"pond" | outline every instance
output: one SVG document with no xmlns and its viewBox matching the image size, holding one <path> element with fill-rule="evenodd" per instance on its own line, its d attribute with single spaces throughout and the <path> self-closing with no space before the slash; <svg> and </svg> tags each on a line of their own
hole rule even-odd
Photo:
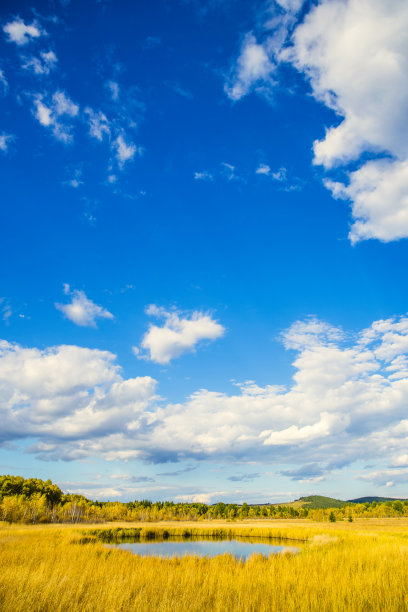
<svg viewBox="0 0 408 612">
<path fill-rule="evenodd" d="M 300 551 L 300 546 L 290 546 L 286 544 L 276 543 L 272 544 L 271 540 L 267 540 L 258 538 L 242 538 L 230 539 L 208 538 L 192 538 L 172 537 L 165 540 L 144 541 L 139 540 L 135 541 L 128 541 L 113 545 L 117 549 L 128 550 L 135 554 L 143 556 L 152 556 L 169 558 L 172 557 L 181 557 L 187 555 L 192 555 L 202 557 L 213 557 L 227 553 L 232 555 L 238 559 L 246 560 L 252 554 L 261 554 L 267 557 L 272 554 L 292 553 L 293 554 Z"/>
</svg>

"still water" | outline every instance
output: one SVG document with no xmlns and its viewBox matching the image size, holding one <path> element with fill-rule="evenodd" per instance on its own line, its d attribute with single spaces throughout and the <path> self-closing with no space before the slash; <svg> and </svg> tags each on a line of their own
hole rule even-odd
<svg viewBox="0 0 408 612">
<path fill-rule="evenodd" d="M 267 541 L 260 542 L 253 539 L 230 539 L 226 540 L 214 539 L 196 539 L 171 538 L 161 541 L 147 541 L 125 542 L 117 544 L 113 547 L 131 551 L 134 554 L 144 556 L 169 557 L 181 557 L 187 555 L 193 555 L 203 557 L 213 557 L 227 553 L 232 555 L 239 559 L 245 560 L 251 555 L 255 553 L 267 556 L 272 554 L 287 553 L 298 553 L 301 548 L 292 546 L 272 544 Z"/>
</svg>

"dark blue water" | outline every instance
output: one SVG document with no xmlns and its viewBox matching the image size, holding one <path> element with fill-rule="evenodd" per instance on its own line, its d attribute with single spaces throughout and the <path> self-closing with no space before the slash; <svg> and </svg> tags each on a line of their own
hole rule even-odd
<svg viewBox="0 0 408 612">
<path fill-rule="evenodd" d="M 202 540 L 193 540 L 169 539 L 162 541 L 149 541 L 127 542 L 113 545 L 114 547 L 130 551 L 135 554 L 143 556 L 169 557 L 181 557 L 187 555 L 193 555 L 201 557 L 213 557 L 228 553 L 239 559 L 245 560 L 251 555 L 255 553 L 267 556 L 284 552 L 297 553 L 301 548 L 284 545 L 275 545 L 267 543 L 253 541 L 208 539 Z"/>
</svg>

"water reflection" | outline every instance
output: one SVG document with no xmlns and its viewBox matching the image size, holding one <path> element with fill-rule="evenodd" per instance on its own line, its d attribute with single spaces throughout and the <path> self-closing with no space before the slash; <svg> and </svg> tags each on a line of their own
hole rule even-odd
<svg viewBox="0 0 408 612">
<path fill-rule="evenodd" d="M 268 556 L 272 554 L 291 553 L 296 553 L 300 551 L 299 546 L 290 546 L 279 543 L 272 544 L 270 540 L 250 538 L 230 539 L 225 540 L 213 538 L 177 538 L 173 537 L 165 540 L 123 542 L 119 544 L 115 544 L 114 547 L 126 550 L 130 550 L 133 554 L 144 556 L 152 556 L 169 558 L 172 557 L 181 557 L 187 555 L 193 555 L 201 557 L 213 557 L 227 553 L 232 555 L 238 559 L 246 560 L 251 555 L 256 553 Z"/>
</svg>

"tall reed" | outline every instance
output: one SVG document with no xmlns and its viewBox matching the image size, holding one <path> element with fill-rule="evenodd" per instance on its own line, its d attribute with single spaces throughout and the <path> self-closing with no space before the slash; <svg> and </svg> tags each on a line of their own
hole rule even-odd
<svg viewBox="0 0 408 612">
<path fill-rule="evenodd" d="M 109 548 L 97 539 L 94 528 L 87 529 L 68 526 L 0 526 L 0 610 L 40 612 L 84 610 L 89 611 L 154 611 L 167 612 L 236 611 L 240 612 L 323 611 L 338 612 L 385 611 L 408 610 L 408 532 L 406 520 L 389 524 L 365 521 L 323 526 L 281 524 L 277 529 L 267 528 L 267 532 L 309 541 L 298 555 L 252 556 L 245 563 L 227 555 L 209 559 L 189 556 L 179 559 L 165 559 L 135 556 L 127 551 Z M 240 535 L 249 530 L 255 535 L 255 527 L 243 525 L 232 531 Z M 191 530 L 191 523 L 177 528 Z M 257 534 L 266 536 L 261 528 Z"/>
</svg>

